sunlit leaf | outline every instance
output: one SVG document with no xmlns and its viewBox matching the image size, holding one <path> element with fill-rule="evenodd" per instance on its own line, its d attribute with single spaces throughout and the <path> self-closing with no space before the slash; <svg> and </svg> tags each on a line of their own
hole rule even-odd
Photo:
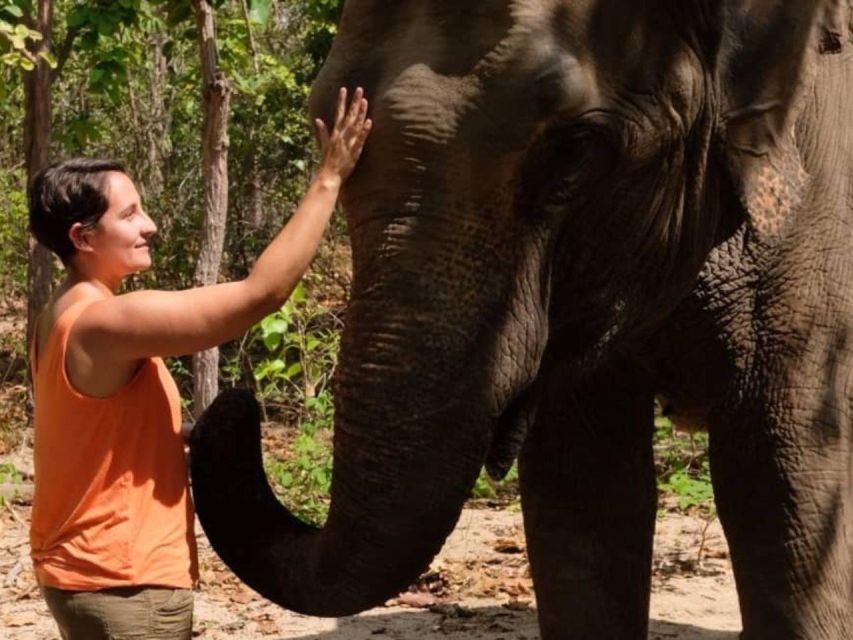
<svg viewBox="0 0 853 640">
<path fill-rule="evenodd" d="M 48 65 L 53 69 L 57 68 L 58 64 L 53 54 L 49 51 L 40 51 L 38 55 L 47 62 Z"/>
<path fill-rule="evenodd" d="M 264 335 L 262 339 L 267 349 L 271 352 L 276 351 L 279 347 L 282 341 L 282 337 L 280 333 L 272 333 Z"/>
<path fill-rule="evenodd" d="M 293 303 L 304 301 L 306 298 L 306 294 L 304 284 L 300 281 L 295 288 L 290 297 L 290 301 Z"/>
<path fill-rule="evenodd" d="M 291 379 L 300 374 L 303 370 L 302 364 L 297 362 L 293 364 L 288 367 L 284 374 L 286 378 Z"/>
<path fill-rule="evenodd" d="M 266 24 L 270 18 L 272 6 L 271 0 L 248 0 L 249 12 L 250 20 L 255 23 L 260 24 Z"/>
</svg>

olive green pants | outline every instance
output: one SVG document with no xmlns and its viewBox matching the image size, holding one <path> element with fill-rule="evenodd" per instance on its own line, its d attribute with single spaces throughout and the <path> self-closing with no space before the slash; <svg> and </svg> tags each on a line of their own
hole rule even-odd
<svg viewBox="0 0 853 640">
<path fill-rule="evenodd" d="M 47 587 L 42 587 L 43 596 L 64 640 L 190 640 L 192 634 L 193 594 L 191 590 L 153 587 L 127 587 L 113 588 L 96 591 L 70 591 Z"/>
</svg>

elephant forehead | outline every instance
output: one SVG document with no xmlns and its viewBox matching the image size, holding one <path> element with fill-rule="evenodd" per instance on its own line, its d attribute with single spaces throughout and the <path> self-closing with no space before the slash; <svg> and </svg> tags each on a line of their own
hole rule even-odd
<svg viewBox="0 0 853 640">
<path fill-rule="evenodd" d="M 425 65 L 437 74 L 454 77 L 499 73 L 510 67 L 517 69 L 521 78 L 526 67 L 535 67 L 546 51 L 556 48 L 564 49 L 581 40 L 573 31 L 580 32 L 582 19 L 575 17 L 575 10 L 565 10 L 566 3 L 553 0 L 502 0 L 452 1 L 421 1 L 385 3 L 380 8 L 376 0 L 348 1 L 335 45 L 326 63 L 317 88 L 333 94 L 337 84 L 343 81 L 362 82 L 366 76 L 373 76 L 384 86 L 414 65 Z M 380 86 L 372 86 L 371 94 L 375 95 Z M 585 3 L 568 3 L 572 8 Z"/>
<path fill-rule="evenodd" d="M 374 114 L 380 127 L 396 123 L 393 131 L 405 133 L 413 139 L 444 144 L 463 132 L 462 139 L 469 141 L 499 135 L 527 136 L 540 123 L 557 115 L 570 116 L 594 106 L 597 95 L 594 73 L 572 50 L 565 38 L 564 25 L 542 11 L 542 3 L 516 3 L 511 13 L 506 5 L 501 13 L 479 22 L 480 14 L 425 11 L 397 33 L 388 47 L 402 54 L 386 61 L 382 79 L 374 91 Z M 476 111 L 478 116 L 466 121 L 466 115 Z"/>
<path fill-rule="evenodd" d="M 424 64 L 415 64 L 400 73 L 392 82 L 390 86 L 379 98 L 379 105 L 392 119 L 403 123 L 404 133 L 412 138 L 437 143 L 447 142 L 454 137 L 462 117 L 476 105 L 481 93 L 480 84 L 476 79 L 444 76 L 434 71 Z"/>
<path fill-rule="evenodd" d="M 321 111 L 332 110 L 335 90 L 340 83 L 363 83 L 369 78 L 373 80 L 368 92 L 375 97 L 414 66 L 423 65 L 439 76 L 475 79 L 497 79 L 519 91 L 548 75 L 547 89 L 572 88 L 578 67 L 585 67 L 589 76 L 600 77 L 614 89 L 620 85 L 646 91 L 668 73 L 675 49 L 682 47 L 683 20 L 679 20 L 659 2 L 637 3 L 620 0 L 426 0 L 406 2 L 380 2 L 376 0 L 350 1 L 347 5 L 336 43 L 316 87 L 323 92 Z"/>
<path fill-rule="evenodd" d="M 621 0 L 416 1 L 379 3 L 354 1 L 348 4 L 337 42 L 314 88 L 311 105 L 313 116 L 328 119 L 333 113 L 337 86 L 365 86 L 376 128 L 372 137 L 374 148 L 381 139 L 386 164 L 424 169 L 422 160 L 434 153 L 444 157 L 465 148 L 479 149 L 495 161 L 516 157 L 551 127 L 594 113 L 607 113 L 611 121 L 629 122 L 655 137 L 659 131 L 675 135 L 688 131 L 703 98 L 701 60 L 690 51 L 673 16 Z M 658 141 L 637 146 L 652 149 Z"/>
</svg>

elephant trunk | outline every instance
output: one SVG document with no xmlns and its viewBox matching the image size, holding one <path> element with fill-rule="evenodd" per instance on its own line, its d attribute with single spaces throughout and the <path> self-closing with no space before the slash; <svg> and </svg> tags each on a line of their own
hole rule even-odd
<svg viewBox="0 0 853 640">
<path fill-rule="evenodd" d="M 488 451 L 492 422 L 486 404 L 467 395 L 459 377 L 414 375 L 397 364 L 388 343 L 404 341 L 390 332 L 373 331 L 371 339 L 357 338 L 362 347 L 356 356 L 346 344 L 355 340 L 350 329 L 343 336 L 344 347 L 336 383 L 336 420 L 334 438 L 334 468 L 329 516 L 324 528 L 315 528 L 299 520 L 281 505 L 269 487 L 262 465 L 259 409 L 248 392 L 228 391 L 219 396 L 199 420 L 191 438 L 191 468 L 196 509 L 213 548 L 242 581 L 268 599 L 302 614 L 333 617 L 349 615 L 380 604 L 407 588 L 428 565 L 455 524 Z"/>
</svg>

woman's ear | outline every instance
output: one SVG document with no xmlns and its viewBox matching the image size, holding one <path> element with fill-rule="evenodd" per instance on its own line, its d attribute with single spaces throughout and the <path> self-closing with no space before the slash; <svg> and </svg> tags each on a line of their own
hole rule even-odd
<svg viewBox="0 0 853 640">
<path fill-rule="evenodd" d="M 722 0 L 723 33 L 718 66 L 726 157 L 750 220 L 758 233 L 771 238 L 778 235 L 803 198 L 809 182 L 794 136 L 794 125 L 802 110 L 810 88 L 815 81 L 818 58 L 821 54 L 838 52 L 825 47 L 828 33 L 837 33 L 840 21 L 847 32 L 846 4 L 840 0 Z M 839 46 L 849 46 L 847 37 L 833 41 Z"/>
<path fill-rule="evenodd" d="M 76 250 L 77 251 L 82 253 L 93 252 L 94 248 L 89 241 L 89 236 L 90 230 L 86 228 L 83 224 L 78 222 L 73 224 L 68 231 L 68 236 Z"/>
</svg>

